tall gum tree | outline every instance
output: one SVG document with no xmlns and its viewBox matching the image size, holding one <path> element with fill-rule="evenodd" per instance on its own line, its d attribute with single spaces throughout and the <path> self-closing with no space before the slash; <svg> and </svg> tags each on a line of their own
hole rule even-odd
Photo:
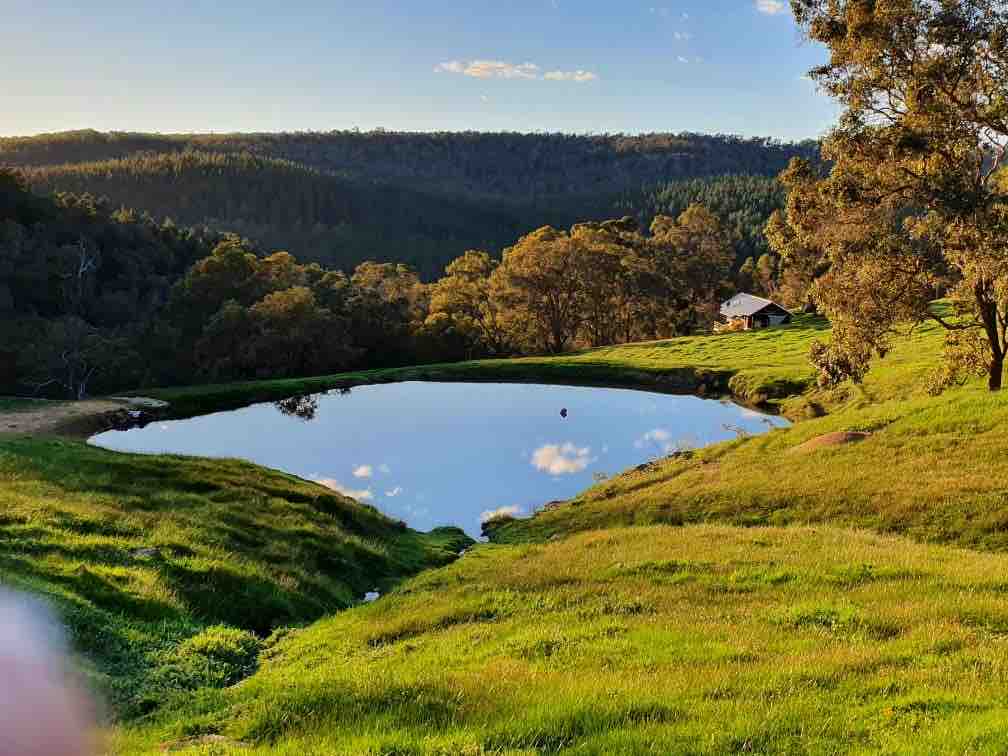
<svg viewBox="0 0 1008 756">
<path fill-rule="evenodd" d="M 524 236 L 504 252 L 501 264 L 494 270 L 490 280 L 491 296 L 504 314 L 504 326 L 515 344 L 528 339 L 534 349 L 544 349 L 554 354 L 562 352 L 576 335 L 582 322 L 583 302 L 580 269 L 584 261 L 577 244 L 567 232 L 546 226 Z"/>
<path fill-rule="evenodd" d="M 1008 4 L 991 0 L 791 0 L 795 18 L 806 37 L 827 47 L 830 60 L 810 72 L 810 77 L 845 109 L 823 145 L 823 156 L 833 167 L 824 179 L 804 161 L 794 162 L 783 178 L 790 191 L 787 216 L 800 245 L 821 250 L 831 267 L 815 286 L 815 299 L 834 323 L 834 342 L 812 354 L 829 382 L 848 377 L 860 379 L 870 358 L 886 354 L 889 338 L 900 322 L 934 320 L 949 330 L 947 366 L 953 371 L 964 367 L 986 373 L 990 390 L 1000 390 L 1008 341 L 1008 199 L 999 176 L 1008 142 Z M 934 294 L 946 288 L 954 305 L 952 312 L 933 303 Z"/>
</svg>

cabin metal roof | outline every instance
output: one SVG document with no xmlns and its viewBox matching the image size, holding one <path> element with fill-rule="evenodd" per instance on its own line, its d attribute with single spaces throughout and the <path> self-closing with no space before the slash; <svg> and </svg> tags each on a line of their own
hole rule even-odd
<svg viewBox="0 0 1008 756">
<path fill-rule="evenodd" d="M 784 308 L 770 300 L 747 293 L 739 293 L 723 303 L 720 310 L 722 316 L 727 318 L 750 317 L 769 307 L 786 312 Z"/>
</svg>

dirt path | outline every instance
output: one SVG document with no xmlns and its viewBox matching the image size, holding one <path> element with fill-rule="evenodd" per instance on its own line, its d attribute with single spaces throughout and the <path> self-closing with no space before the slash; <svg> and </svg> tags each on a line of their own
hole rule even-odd
<svg viewBox="0 0 1008 756">
<path fill-rule="evenodd" d="M 130 406 L 125 402 L 102 399 L 75 402 L 65 401 L 34 401 L 27 405 L 18 405 L 17 409 L 0 412 L 0 437 L 7 435 L 55 435 L 86 436 L 98 431 L 107 426 L 106 418 L 110 413 L 122 410 Z"/>
</svg>

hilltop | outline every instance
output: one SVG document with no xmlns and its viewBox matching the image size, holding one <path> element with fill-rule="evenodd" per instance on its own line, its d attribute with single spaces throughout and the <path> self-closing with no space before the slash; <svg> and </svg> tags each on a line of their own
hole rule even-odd
<svg viewBox="0 0 1008 756">
<path fill-rule="evenodd" d="M 214 135 L 160 135 L 82 131 L 0 140 L 0 164 L 20 169 L 35 191 L 89 193 L 162 220 L 242 234 L 267 251 L 284 248 L 303 258 L 350 270 L 364 259 L 407 262 L 429 280 L 439 276 L 445 264 L 468 249 L 483 249 L 496 254 L 523 234 L 547 224 L 560 227 L 627 214 L 638 216 L 645 227 L 658 212 L 676 215 L 695 200 L 707 203 L 733 233 L 738 261 L 767 251 L 761 228 L 769 214 L 783 203 L 774 179 L 792 156 L 817 157 L 817 142 L 781 143 L 772 140 L 688 134 L 574 136 L 565 134 L 348 132 Z"/>
<path fill-rule="evenodd" d="M 599 190 L 614 193 L 683 178 L 709 177 L 735 173 L 774 176 L 784 168 L 791 156 L 815 157 L 818 153 L 817 142 L 787 143 L 769 139 L 687 133 L 661 133 L 632 136 L 620 134 L 587 135 L 460 132 L 423 133 L 376 131 L 349 131 L 248 134 L 190 134 L 168 135 L 84 130 L 26 137 L 0 138 L 0 164 L 22 167 L 84 163 L 125 158 L 141 154 L 195 151 L 219 153 L 249 153 L 259 157 L 286 160 L 328 173 L 368 181 L 391 182 L 427 191 L 520 201 L 564 195 L 598 194 Z"/>
</svg>

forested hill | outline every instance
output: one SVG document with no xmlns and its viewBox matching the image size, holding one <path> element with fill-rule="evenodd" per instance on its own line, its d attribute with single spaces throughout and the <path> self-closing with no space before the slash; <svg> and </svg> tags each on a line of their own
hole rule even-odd
<svg viewBox="0 0 1008 756">
<path fill-rule="evenodd" d="M 340 132 L 232 135 L 153 135 L 85 131 L 0 140 L 0 163 L 20 168 L 35 191 L 87 193 L 179 223 L 243 234 L 265 250 L 286 249 L 302 258 L 349 270 L 364 260 L 404 262 L 430 281 L 442 274 L 444 265 L 468 249 L 484 249 L 495 255 L 523 234 L 547 224 L 566 228 L 577 222 L 629 214 L 639 217 L 644 228 L 657 213 L 676 214 L 692 201 L 707 202 L 734 235 L 738 262 L 765 251 L 761 227 L 782 196 L 771 179 L 796 155 L 816 157 L 817 142 L 779 143 L 769 140 L 687 134 L 574 136 L 557 134 Z"/>
<path fill-rule="evenodd" d="M 302 257 L 349 270 L 365 259 L 407 263 L 429 278 L 440 276 L 446 263 L 468 248 L 498 250 L 534 226 L 568 221 L 566 216 L 539 204 L 519 206 L 506 202 L 479 202 L 460 195 L 434 195 L 396 184 L 358 181 L 328 174 L 288 161 L 242 153 L 188 151 L 167 153 L 143 153 L 124 158 L 22 169 L 27 180 L 38 193 L 69 192 L 110 198 L 113 204 L 140 208 L 157 218 L 170 218 L 182 225 L 201 226 L 237 233 L 254 240 L 263 251 L 286 249 Z"/>
<path fill-rule="evenodd" d="M 818 150 L 817 142 L 788 143 L 723 135 L 677 134 L 652 134 L 636 136 L 456 132 L 424 133 L 336 131 L 321 133 L 238 134 L 230 135 L 163 135 L 80 131 L 30 137 L 0 139 L 0 163 L 21 167 L 89 162 L 128 157 L 143 152 L 175 152 L 189 150 L 204 152 L 246 153 L 291 161 L 329 173 L 371 181 L 382 181 L 432 191 L 496 197 L 520 202 L 557 195 L 615 193 L 678 179 L 737 174 L 776 175 L 793 155 L 814 156 Z"/>
</svg>

